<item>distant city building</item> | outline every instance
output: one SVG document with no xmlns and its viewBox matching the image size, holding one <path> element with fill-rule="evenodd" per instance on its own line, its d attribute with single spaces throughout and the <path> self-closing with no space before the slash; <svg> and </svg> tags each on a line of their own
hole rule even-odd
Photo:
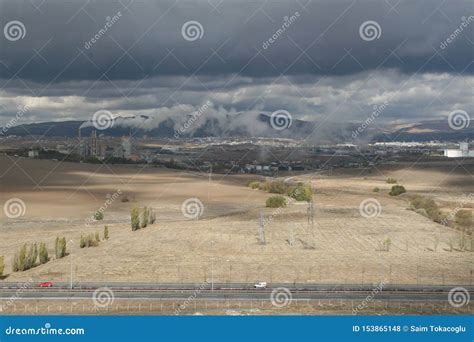
<svg viewBox="0 0 474 342">
<path fill-rule="evenodd" d="M 469 151 L 469 144 L 466 142 L 461 142 L 459 145 L 459 149 L 445 149 L 444 152 L 444 156 L 450 158 L 451 158 L 474 157 L 474 150 Z"/>
<path fill-rule="evenodd" d="M 28 157 L 31 158 L 38 158 L 39 156 L 39 151 L 37 150 L 29 150 L 28 153 Z"/>
</svg>

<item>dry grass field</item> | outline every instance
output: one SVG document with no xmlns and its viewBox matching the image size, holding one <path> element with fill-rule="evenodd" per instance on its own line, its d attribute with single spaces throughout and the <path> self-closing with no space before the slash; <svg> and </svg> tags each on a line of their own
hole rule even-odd
<svg viewBox="0 0 474 342">
<path fill-rule="evenodd" d="M 0 215 L 0 254 L 5 256 L 7 281 L 69 281 L 71 259 L 75 281 L 186 282 L 202 282 L 213 278 L 215 282 L 250 282 L 257 281 L 280 282 L 365 283 L 473 284 L 473 253 L 456 249 L 460 234 L 457 230 L 436 223 L 408 209 L 410 195 L 419 194 L 435 198 L 447 212 L 462 203 L 463 208 L 474 208 L 473 197 L 467 203 L 464 198 L 474 192 L 474 163 L 452 161 L 399 165 L 369 170 L 347 170 L 306 174 L 291 179 L 311 182 L 314 189 L 315 214 L 313 227 L 308 224 L 306 203 L 293 202 L 286 208 L 278 210 L 263 207 L 268 193 L 248 188 L 244 185 L 257 177 L 214 175 L 210 184 L 206 175 L 148 167 L 79 164 L 0 157 L 0 200 L 2 204 L 13 197 L 22 199 L 26 206 L 26 215 L 15 219 Z M 70 255 L 23 272 L 11 273 L 12 254 L 24 243 L 46 242 L 52 256 L 55 236 L 66 236 Z M 130 209 L 135 206 L 153 208 L 157 216 L 157 223 L 132 233 L 130 226 Z M 105 224 L 110 228 L 110 239 L 90 248 L 79 248 L 80 235 L 102 230 Z M 199 198 L 204 206 L 203 215 L 197 220 L 188 219 L 182 215 L 181 205 L 187 198 Z M 123 194 L 105 210 L 104 220 L 85 225 L 86 219 L 102 206 L 108 197 L 120 190 Z M 381 205 L 381 214 L 372 218 L 362 217 L 359 208 L 361 202 L 369 198 L 375 198 Z M 394 177 L 407 188 L 407 193 L 397 197 L 387 195 L 391 185 L 386 183 L 387 177 Z M 258 244 L 259 215 L 262 210 L 267 220 L 265 245 Z M 389 251 L 381 251 L 380 245 L 389 238 L 391 242 Z M 288 242 L 292 233 L 295 243 L 291 246 Z M 380 192 L 372 192 L 373 187 L 380 187 Z M 121 201 L 126 196 L 129 202 Z"/>
</svg>

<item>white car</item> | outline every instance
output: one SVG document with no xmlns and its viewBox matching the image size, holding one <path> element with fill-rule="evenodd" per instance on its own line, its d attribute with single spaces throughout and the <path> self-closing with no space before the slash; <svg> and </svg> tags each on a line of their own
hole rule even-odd
<svg viewBox="0 0 474 342">
<path fill-rule="evenodd" d="M 266 289 L 267 287 L 267 282 L 259 282 L 255 284 L 254 283 L 254 288 L 259 288 Z"/>
</svg>

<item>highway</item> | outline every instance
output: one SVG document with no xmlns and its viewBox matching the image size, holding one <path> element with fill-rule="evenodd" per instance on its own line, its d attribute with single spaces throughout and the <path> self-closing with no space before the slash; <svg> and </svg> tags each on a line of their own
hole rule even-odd
<svg viewBox="0 0 474 342">
<path fill-rule="evenodd" d="M 238 283 L 224 284 L 220 283 L 184 284 L 176 284 L 164 283 L 160 284 L 142 283 L 74 283 L 72 290 L 69 283 L 56 283 L 50 288 L 40 288 L 38 284 L 0 282 L 0 299 L 7 300 L 13 297 L 17 299 L 47 300 L 58 299 L 92 299 L 95 290 L 106 288 L 111 290 L 115 299 L 184 300 L 192 296 L 197 299 L 216 300 L 270 300 L 272 291 L 283 287 L 289 289 L 293 300 L 362 300 L 373 294 L 376 300 L 393 301 L 419 301 L 423 302 L 438 301 L 447 301 L 449 291 L 455 287 L 464 287 L 469 293 L 470 297 L 474 298 L 474 286 L 466 285 L 423 286 L 419 285 L 387 285 L 383 286 L 354 284 L 349 285 L 307 284 L 278 284 L 272 283 L 265 289 L 255 289 L 252 284 Z"/>
</svg>

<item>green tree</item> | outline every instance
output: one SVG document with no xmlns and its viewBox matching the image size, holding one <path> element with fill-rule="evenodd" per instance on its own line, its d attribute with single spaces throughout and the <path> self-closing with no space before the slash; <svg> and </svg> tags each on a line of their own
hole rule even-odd
<svg viewBox="0 0 474 342">
<path fill-rule="evenodd" d="M 156 220 L 156 216 L 155 212 L 151 209 L 149 209 L 149 222 L 150 224 L 154 224 Z"/>
<path fill-rule="evenodd" d="M 57 259 L 64 258 L 62 257 L 66 256 L 67 245 L 65 237 L 59 238 L 58 236 L 55 241 L 55 254 Z"/>
<path fill-rule="evenodd" d="M 139 211 L 138 208 L 134 207 L 131 211 L 131 225 L 132 231 L 135 231 L 139 229 L 140 227 Z"/>
<path fill-rule="evenodd" d="M 107 225 L 105 225 L 103 233 L 103 238 L 104 240 L 108 240 L 109 238 L 109 230 Z"/>
<path fill-rule="evenodd" d="M 35 243 L 31 245 L 27 254 L 25 266 L 25 269 L 29 269 L 36 266 L 38 255 L 38 251 L 36 243 Z"/>
<path fill-rule="evenodd" d="M 27 249 L 27 245 L 25 243 L 20 249 L 18 259 L 18 265 L 19 271 L 23 271 L 26 270 Z"/>
<path fill-rule="evenodd" d="M 41 242 L 39 246 L 39 260 L 40 264 L 44 264 L 48 262 L 49 260 L 49 258 L 47 248 L 45 243 L 43 242 Z"/>
<path fill-rule="evenodd" d="M 143 228 L 147 227 L 148 223 L 149 216 L 148 212 L 148 208 L 145 206 L 142 213 L 141 222 L 141 228 Z"/>
<path fill-rule="evenodd" d="M 80 248 L 85 248 L 86 246 L 86 239 L 82 234 L 80 238 L 80 244 L 79 242 Z"/>
</svg>

